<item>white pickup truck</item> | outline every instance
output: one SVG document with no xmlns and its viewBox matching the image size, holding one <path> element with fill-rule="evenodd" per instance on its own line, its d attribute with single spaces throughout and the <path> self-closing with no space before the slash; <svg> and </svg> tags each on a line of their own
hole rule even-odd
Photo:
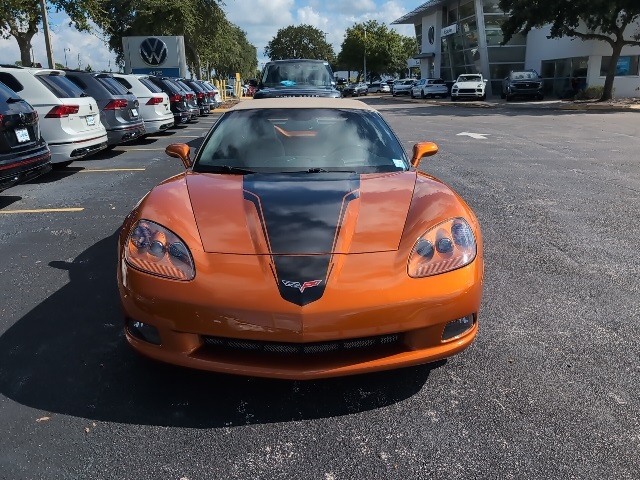
<svg viewBox="0 0 640 480">
<path fill-rule="evenodd" d="M 451 90 L 451 100 L 455 101 L 459 99 L 466 98 L 485 100 L 486 98 L 486 88 L 487 80 L 483 78 L 483 74 L 463 74 L 458 77 Z"/>
</svg>

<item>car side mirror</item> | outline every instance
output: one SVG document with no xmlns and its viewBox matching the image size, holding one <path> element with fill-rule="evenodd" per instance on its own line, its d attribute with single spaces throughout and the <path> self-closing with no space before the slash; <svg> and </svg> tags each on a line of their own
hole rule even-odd
<svg viewBox="0 0 640 480">
<path fill-rule="evenodd" d="M 416 168 L 417 168 L 422 158 L 435 155 L 438 151 L 438 145 L 432 142 L 418 142 L 413 147 L 413 155 L 411 161 L 411 165 Z"/>
<path fill-rule="evenodd" d="M 186 170 L 191 167 L 193 163 L 190 157 L 190 147 L 186 144 L 177 143 L 175 144 L 171 144 L 165 148 L 165 153 L 170 156 L 181 159 L 181 160 Z"/>
</svg>

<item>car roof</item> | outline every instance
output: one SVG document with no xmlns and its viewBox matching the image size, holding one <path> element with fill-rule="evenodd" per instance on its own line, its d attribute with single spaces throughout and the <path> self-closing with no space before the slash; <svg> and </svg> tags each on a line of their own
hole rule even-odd
<svg viewBox="0 0 640 480">
<path fill-rule="evenodd" d="M 267 62 L 267 64 L 286 63 L 308 62 L 313 63 L 317 63 L 328 64 L 328 60 L 312 59 L 281 59 L 279 60 L 274 60 Z"/>
<path fill-rule="evenodd" d="M 288 97 L 286 98 L 275 98 L 253 99 L 249 101 L 243 101 L 233 106 L 230 110 L 272 109 L 281 108 L 311 108 L 348 109 L 367 111 L 376 111 L 375 109 L 360 101 L 337 98 L 317 97 Z"/>
</svg>

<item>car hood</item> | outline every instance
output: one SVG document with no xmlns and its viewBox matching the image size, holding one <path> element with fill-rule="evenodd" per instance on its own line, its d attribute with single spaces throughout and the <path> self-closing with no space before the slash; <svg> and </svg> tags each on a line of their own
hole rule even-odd
<svg viewBox="0 0 640 480">
<path fill-rule="evenodd" d="M 456 82 L 453 86 L 460 88 L 477 88 L 478 85 L 484 83 L 481 81 L 469 81 L 465 82 Z"/>
<path fill-rule="evenodd" d="M 293 87 L 283 87 L 263 88 L 255 92 L 254 99 L 267 98 L 292 97 L 327 97 L 338 98 L 341 96 L 338 90 L 331 88 L 308 87 L 302 86 L 297 86 Z"/>
<path fill-rule="evenodd" d="M 359 175 L 348 173 L 294 173 L 231 175 L 190 173 L 185 177 L 192 207 L 204 250 L 210 253 L 245 254 L 300 255 L 394 251 L 398 249 L 411 202 L 416 181 L 416 173 L 411 171 Z"/>
<path fill-rule="evenodd" d="M 516 80 L 509 80 L 509 84 L 514 85 L 519 85 L 536 84 L 540 84 L 542 81 L 542 79 L 518 79 Z"/>
</svg>

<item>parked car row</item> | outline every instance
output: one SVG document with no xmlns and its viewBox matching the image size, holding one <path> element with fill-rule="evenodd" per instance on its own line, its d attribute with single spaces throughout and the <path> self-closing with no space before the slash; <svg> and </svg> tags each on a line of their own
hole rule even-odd
<svg viewBox="0 0 640 480">
<path fill-rule="evenodd" d="M 52 166 L 65 166 L 76 160 L 136 139 L 165 130 L 175 125 L 195 120 L 199 116 L 208 114 L 221 100 L 219 93 L 212 84 L 199 80 L 159 77 L 143 75 L 34 68 L 26 68 L 10 65 L 0 65 L 0 191 L 33 178 L 50 170 Z"/>
</svg>

